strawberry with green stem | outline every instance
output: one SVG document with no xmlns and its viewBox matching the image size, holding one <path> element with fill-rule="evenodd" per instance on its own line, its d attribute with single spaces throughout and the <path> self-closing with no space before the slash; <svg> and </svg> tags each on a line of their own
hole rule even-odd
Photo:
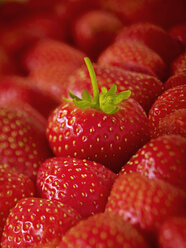
<svg viewBox="0 0 186 248">
<path fill-rule="evenodd" d="M 62 104 L 56 108 L 49 118 L 47 128 L 47 136 L 51 147 L 56 156 L 71 157 L 92 160 L 107 166 L 114 171 L 118 172 L 125 161 L 125 162 L 149 139 L 148 126 L 148 119 L 141 105 L 134 100 L 129 98 L 131 93 L 129 90 L 116 94 L 117 87 L 114 84 L 109 91 L 103 86 L 100 94 L 99 91 L 95 74 L 93 67 L 89 59 L 85 58 L 92 82 L 93 90 L 93 98 L 85 89 L 82 94 L 82 99 L 69 92 L 72 100 L 67 99 L 67 104 Z"/>
</svg>

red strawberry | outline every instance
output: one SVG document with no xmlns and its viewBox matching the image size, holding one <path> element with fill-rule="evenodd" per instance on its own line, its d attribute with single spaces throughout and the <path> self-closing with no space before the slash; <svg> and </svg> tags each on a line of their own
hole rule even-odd
<svg viewBox="0 0 186 248">
<path fill-rule="evenodd" d="M 175 215 L 180 216 L 185 215 L 186 200 L 186 196 L 185 192 L 174 186 L 161 180 L 155 179 L 150 179 L 144 176 L 139 173 L 131 173 L 133 174 L 122 175 L 117 178 L 114 183 L 106 207 L 106 212 L 117 214 L 122 217 L 126 221 L 128 221 L 146 233 L 149 241 L 153 239 L 162 223 L 168 218 Z"/>
<path fill-rule="evenodd" d="M 186 130 L 185 119 L 186 97 L 186 85 L 181 85 L 167 90 L 161 95 L 160 95 L 154 103 L 149 112 L 149 119 L 151 136 L 153 137 L 157 137 L 163 134 L 175 133 L 176 134 L 185 134 Z"/>
<path fill-rule="evenodd" d="M 186 190 L 186 184 L 185 180 L 186 176 L 186 166 L 185 161 L 186 155 L 185 157 L 186 151 L 186 139 L 181 136 L 177 135 L 164 135 L 150 141 L 141 148 L 122 168 L 119 175 L 126 174 L 134 172 L 138 172 L 146 176 L 151 179 L 152 178 L 156 178 L 164 180 L 174 185 Z"/>
<path fill-rule="evenodd" d="M 16 107 L 0 107 L 0 157 L 1 163 L 6 163 L 12 167 L 16 167 L 20 172 L 25 174 L 34 179 L 35 179 L 39 165 L 47 158 L 51 155 L 45 135 L 45 123 L 42 116 L 28 105 L 20 105 L 15 102 Z"/>
<path fill-rule="evenodd" d="M 164 222 L 160 228 L 159 233 L 159 247 L 164 248 L 176 248 L 174 247 L 185 248 L 186 246 L 186 217 L 172 217 Z"/>
<path fill-rule="evenodd" d="M 56 201 L 52 201 L 40 198 L 35 198 L 31 197 L 29 198 L 25 198 L 19 201 L 16 205 L 11 211 L 7 219 L 4 229 L 1 244 L 2 248 L 13 247 L 17 248 L 20 247 L 24 248 L 31 247 L 46 247 L 55 248 L 60 241 L 61 237 L 64 233 L 81 219 L 80 215 L 75 210 L 68 206 L 60 202 Z"/>
<path fill-rule="evenodd" d="M 122 26 L 122 24 L 118 17 L 111 13 L 106 11 L 101 10 L 97 9 L 99 10 L 93 10 L 87 11 L 81 15 L 74 21 L 73 26 L 73 31 L 72 31 L 74 39 L 75 44 L 90 57 L 95 60 L 103 49 L 105 49 L 113 40 L 115 36 L 118 31 Z"/>
<path fill-rule="evenodd" d="M 119 31 L 118 35 L 116 36 L 116 40 L 122 42 L 126 40 L 127 39 L 139 41 L 143 43 L 160 55 L 163 59 L 165 61 L 169 63 L 171 61 L 177 56 L 181 53 L 182 50 L 180 45 L 178 41 L 169 35 L 164 29 L 159 26 L 146 22 L 139 22 L 141 23 L 136 23 L 124 28 L 123 29 Z"/>
<path fill-rule="evenodd" d="M 33 82 L 28 78 L 14 75 L 10 75 L 12 76 L 5 76 L 0 78 L 0 105 L 5 105 L 9 104 L 14 106 L 17 100 L 25 102 L 29 104 L 33 107 L 37 109 L 40 113 L 46 117 L 48 117 L 49 113 L 60 103 L 54 99 L 53 99 L 48 95 L 41 91 L 36 87 L 35 87 Z"/>
<path fill-rule="evenodd" d="M 160 56 L 151 49 L 146 46 L 146 45 L 139 41 L 131 40 L 127 40 L 127 39 L 121 42 L 119 41 L 115 42 L 109 46 L 102 52 L 98 58 L 98 64 L 103 65 L 111 65 L 118 66 L 124 68 L 125 68 L 125 64 L 130 63 L 128 64 L 132 63 L 145 67 L 151 72 L 155 73 L 157 77 L 161 79 L 165 77 L 166 73 L 166 67 L 164 62 Z"/>
<path fill-rule="evenodd" d="M 83 91 L 81 99 L 70 92 L 73 101 L 66 104 L 63 104 L 56 108 L 49 118 L 47 128 L 47 135 L 51 148 L 56 155 L 65 157 L 68 156 L 95 161 L 107 166 L 113 170 L 118 171 L 123 163 L 127 161 L 133 153 L 147 141 L 149 137 L 148 130 L 148 122 L 144 111 L 140 105 L 133 99 L 129 99 L 121 103 L 125 99 L 129 97 L 130 91 L 121 92 L 116 94 L 117 87 L 114 84 L 108 92 L 104 86 L 100 95 L 97 83 L 93 68 L 88 58 L 85 58 L 92 80 L 94 99 L 87 91 Z M 121 104 L 118 107 L 115 105 L 119 103 Z"/>
<path fill-rule="evenodd" d="M 0 164 L 0 239 L 1 237 L 2 231 L 7 217 L 11 208 L 12 208 L 16 205 L 17 201 L 25 197 L 33 196 L 35 192 L 35 188 L 33 183 L 30 178 L 27 177 L 27 176 L 20 173 L 14 168 L 12 168 L 6 164 Z"/>
<path fill-rule="evenodd" d="M 14 67 L 12 62 L 10 58 L 2 46 L 0 46 L 0 77 L 4 74 L 10 74 L 14 72 Z"/>
<path fill-rule="evenodd" d="M 186 51 L 183 53 L 174 60 L 171 67 L 172 67 L 172 74 L 178 74 L 184 72 L 185 74 L 186 70 Z"/>
<path fill-rule="evenodd" d="M 58 62 L 62 64 L 68 64 L 70 68 L 71 67 L 72 71 L 82 65 L 82 62 L 85 55 L 80 51 L 71 46 L 66 43 L 54 40 L 49 39 L 45 39 L 36 43 L 25 55 L 25 57 L 23 61 L 26 70 L 31 71 L 40 68 L 49 63 L 54 63 Z"/>
<path fill-rule="evenodd" d="M 181 73 L 170 76 L 165 83 L 165 85 L 164 85 L 166 90 L 170 88 L 171 88 L 175 87 L 179 85 L 183 85 L 186 84 L 186 70 L 185 72 L 181 72 Z"/>
<path fill-rule="evenodd" d="M 47 160 L 40 166 L 37 177 L 37 184 L 41 197 L 46 198 L 52 200 L 59 200 L 67 205 L 71 206 L 79 212 L 82 216 L 86 217 L 94 214 L 99 212 L 103 212 L 114 180 L 116 176 L 113 172 L 106 168 L 102 165 L 91 161 L 72 158 L 55 157 Z"/>
<path fill-rule="evenodd" d="M 186 48 L 186 23 L 182 23 L 180 24 L 179 24 L 172 26 L 170 30 L 169 29 L 169 34 L 180 42 L 183 46 L 184 47 Z"/>
<path fill-rule="evenodd" d="M 94 63 L 94 68 L 100 90 L 103 86 L 109 89 L 114 82 L 118 88 L 118 92 L 125 90 L 131 90 L 131 97 L 140 103 L 146 112 L 148 111 L 155 100 L 163 91 L 163 86 L 162 82 L 155 77 L 140 73 L 133 72 L 124 70 L 120 68 L 112 66 L 101 66 Z M 70 89 L 73 92 L 80 98 L 83 88 L 91 92 L 92 90 L 90 87 L 90 79 L 87 68 L 84 67 L 77 70 L 68 78 L 67 85 L 64 87 L 66 91 L 66 97 Z"/>
<path fill-rule="evenodd" d="M 89 247 L 94 248 L 99 247 L 106 248 L 111 247 L 125 248 L 123 247 L 132 248 L 148 248 L 147 244 L 140 233 L 131 225 L 128 223 L 123 221 L 119 216 L 115 216 L 107 213 L 100 213 L 102 214 L 97 214 L 88 218 L 88 219 L 80 221 L 76 226 L 72 227 L 63 237 L 62 241 L 59 245 L 59 248 L 76 248 L 74 247 L 83 248 L 87 248 Z"/>
</svg>

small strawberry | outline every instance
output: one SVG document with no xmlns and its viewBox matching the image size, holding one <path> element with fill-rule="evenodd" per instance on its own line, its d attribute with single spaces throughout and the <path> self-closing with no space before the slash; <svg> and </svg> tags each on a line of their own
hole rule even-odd
<svg viewBox="0 0 186 248">
<path fill-rule="evenodd" d="M 92 81 L 93 89 L 93 97 L 85 90 L 83 91 L 81 99 L 70 92 L 73 102 L 68 102 L 57 107 L 49 117 L 47 128 L 47 137 L 51 147 L 55 155 L 64 157 L 68 156 L 95 161 L 107 166 L 116 172 L 121 168 L 122 164 L 128 160 L 133 153 L 147 141 L 149 137 L 148 128 L 148 123 L 146 115 L 141 106 L 134 99 L 129 99 L 121 103 L 119 103 L 130 96 L 130 91 L 126 91 L 116 94 L 117 87 L 114 84 L 109 91 L 103 86 L 100 95 L 95 74 L 91 63 L 88 58 L 85 58 L 86 63 L 89 70 Z"/>
<path fill-rule="evenodd" d="M 181 72 L 181 73 L 170 76 L 167 80 L 164 85 L 166 90 L 170 88 L 171 88 L 175 87 L 179 85 L 183 85 L 186 84 L 186 70 L 185 72 Z"/>
<path fill-rule="evenodd" d="M 0 164 L 0 239 L 1 237 L 2 231 L 7 217 L 11 208 L 13 208 L 19 200 L 25 197 L 34 196 L 35 191 L 35 187 L 33 183 L 30 178 L 27 177 L 27 176 L 20 173 L 14 168 L 12 168 L 6 164 Z"/>
<path fill-rule="evenodd" d="M 186 166 L 185 161 L 186 155 L 185 157 L 186 151 L 186 139 L 181 136 L 177 135 L 164 135 L 150 141 L 146 144 L 123 166 L 121 172 L 120 170 L 120 175 L 134 172 L 138 172 L 146 176 L 151 179 L 156 178 L 164 180 L 176 186 L 186 190 L 186 184 L 185 180 L 186 176 Z"/>
<path fill-rule="evenodd" d="M 115 216 L 111 214 L 105 213 L 100 213 L 102 214 L 97 214 L 86 219 L 81 221 L 73 227 L 63 236 L 62 241 L 59 245 L 59 248 L 87 248 L 89 247 L 94 248 L 99 247 L 104 248 L 108 248 L 108 247 L 112 248 L 116 247 L 121 248 L 147 248 L 149 247 L 145 241 L 142 236 L 132 225 L 128 223 L 123 221 L 119 216 Z"/>
<path fill-rule="evenodd" d="M 186 23 L 182 23 L 180 24 L 174 25 L 170 28 L 169 33 L 170 35 L 176 39 L 182 44 L 185 49 L 186 47 Z"/>
<path fill-rule="evenodd" d="M 174 87 L 165 91 L 162 95 L 159 96 L 152 106 L 149 112 L 149 116 L 150 132 L 152 137 L 157 137 L 163 134 L 175 134 L 185 134 L 186 130 L 185 118 L 186 98 L 186 85 L 179 85 L 181 86 Z"/>
<path fill-rule="evenodd" d="M 46 199 L 29 197 L 30 198 L 24 198 L 18 202 L 14 208 L 12 208 L 6 222 L 3 233 L 2 238 L 1 244 L 2 248 L 13 247 L 17 248 L 22 247 L 22 248 L 33 247 L 46 247 L 55 248 L 60 241 L 63 234 L 64 235 L 66 231 L 79 221 L 82 217 L 75 210 L 68 206 L 60 202 L 47 200 Z"/>
<path fill-rule="evenodd" d="M 162 79 L 165 77 L 166 73 L 166 66 L 163 60 L 158 54 L 141 42 L 139 41 L 131 40 L 127 40 L 127 39 L 121 42 L 119 41 L 113 43 L 109 46 L 102 52 L 98 58 L 98 64 L 103 65 L 111 65 L 118 66 L 122 68 L 125 68 L 125 64 L 130 63 L 128 64 L 133 63 L 142 66 L 146 67 L 151 73 L 155 73 L 158 78 Z"/>
<path fill-rule="evenodd" d="M 185 248 L 186 246 L 186 217 L 172 217 L 164 222 L 160 228 L 159 231 L 159 247 L 164 248 L 176 248 L 174 247 Z"/>
<path fill-rule="evenodd" d="M 112 13 L 97 9 L 99 10 L 91 10 L 87 11 L 81 15 L 74 21 L 73 26 L 73 31 L 72 31 L 74 39 L 76 46 L 86 53 L 86 54 L 94 60 L 97 58 L 101 51 L 105 49 L 114 39 L 118 31 L 122 26 L 122 24 L 118 17 L 116 16 Z"/>
<path fill-rule="evenodd" d="M 86 217 L 94 214 L 99 212 L 103 212 L 113 183 L 116 176 L 113 172 L 106 168 L 102 165 L 91 161 L 72 158 L 55 157 L 49 159 L 42 163 L 39 169 L 37 176 L 37 188 L 40 193 L 41 197 L 46 198 L 52 200 L 58 200 L 72 207 L 78 211 L 82 216 Z"/>
<path fill-rule="evenodd" d="M 179 56 L 173 61 L 171 66 L 172 70 L 172 74 L 177 74 L 185 72 L 184 73 L 186 72 L 186 51 Z"/>
<path fill-rule="evenodd" d="M 123 218 L 123 220 L 127 221 L 131 223 L 138 228 L 148 236 L 146 236 L 149 240 L 155 240 L 153 239 L 157 234 L 157 232 L 162 223 L 168 218 L 172 216 L 182 216 L 185 214 L 186 200 L 186 196 L 185 192 L 178 188 L 170 184 L 158 179 L 150 179 L 144 176 L 139 173 L 131 173 L 133 174 L 121 175 L 115 180 L 106 207 L 106 212 L 117 214 Z"/>
<path fill-rule="evenodd" d="M 135 23 L 129 26 L 125 27 L 121 30 L 119 31 L 117 37 L 116 35 L 116 40 L 122 42 L 126 40 L 127 39 L 139 41 L 143 43 L 153 50 L 162 57 L 164 61 L 168 63 L 172 61 L 174 58 L 180 54 L 182 50 L 181 46 L 178 41 L 169 35 L 169 33 L 165 31 L 162 27 L 146 22 L 141 22 L 139 23 Z"/>
</svg>

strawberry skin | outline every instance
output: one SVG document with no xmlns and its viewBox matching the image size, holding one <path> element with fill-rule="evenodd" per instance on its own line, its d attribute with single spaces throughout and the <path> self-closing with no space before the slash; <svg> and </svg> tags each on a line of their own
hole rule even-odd
<svg viewBox="0 0 186 248">
<path fill-rule="evenodd" d="M 172 217 L 164 222 L 160 228 L 159 233 L 159 247 L 164 248 L 175 248 L 173 247 L 185 248 L 186 246 L 186 217 Z"/>
<path fill-rule="evenodd" d="M 1 237 L 2 231 L 7 217 L 11 208 L 13 208 L 19 200 L 25 197 L 34 196 L 35 192 L 35 188 L 34 184 L 31 180 L 30 178 L 25 175 L 20 173 L 14 168 L 12 168 L 6 164 L 0 164 L 0 224 L 0 239 Z"/>
<path fill-rule="evenodd" d="M 178 74 L 184 72 L 186 72 L 186 51 L 184 52 L 173 61 L 171 66 L 172 72 L 172 74 Z"/>
<path fill-rule="evenodd" d="M 186 155 L 185 157 L 186 151 L 186 140 L 182 136 L 176 135 L 164 135 L 150 141 L 146 144 L 123 166 L 121 171 L 120 171 L 119 175 L 126 174 L 134 172 L 138 172 L 141 174 L 146 176 L 151 179 L 154 178 L 161 179 L 170 183 L 185 190 L 186 190 L 186 184 L 185 180 L 186 176 L 186 166 L 185 161 Z"/>
<path fill-rule="evenodd" d="M 98 59 L 98 64 L 103 65 L 111 65 L 118 66 L 122 68 L 123 68 L 123 64 L 130 63 L 134 63 L 138 65 L 138 64 L 145 67 L 151 72 L 155 73 L 156 76 L 161 79 L 165 77 L 166 73 L 166 66 L 163 60 L 158 54 L 141 42 L 139 41 L 131 40 L 127 40 L 127 39 L 121 42 L 117 41 L 113 43 L 104 50 L 100 55 Z"/>
<path fill-rule="evenodd" d="M 186 47 L 186 23 L 180 23 L 182 24 L 173 25 L 169 31 L 169 34 L 180 42 L 185 49 Z"/>
<path fill-rule="evenodd" d="M 31 247 L 46 247 L 55 248 L 64 233 L 81 219 L 81 216 L 72 208 L 57 201 L 52 201 L 44 199 L 31 197 L 29 198 L 24 198 L 18 202 L 14 208 L 13 207 L 7 219 L 4 229 L 2 239 L 2 248 L 13 247 L 17 248 L 20 247 L 24 248 Z"/>
<path fill-rule="evenodd" d="M 115 216 L 107 213 L 100 213 L 102 214 L 97 214 L 86 219 L 81 221 L 73 227 L 63 236 L 62 241 L 59 245 L 59 248 L 86 248 L 90 247 L 93 248 L 100 247 L 105 248 L 111 247 L 125 248 L 123 247 L 132 248 L 147 248 L 149 247 L 146 243 L 142 236 L 132 225 L 128 223 L 123 221 L 119 216 Z"/>
<path fill-rule="evenodd" d="M 122 216 L 125 221 L 128 221 L 142 230 L 149 234 L 149 238 L 155 234 L 163 221 L 172 216 L 181 216 L 185 214 L 186 200 L 186 196 L 185 192 L 178 188 L 170 184 L 158 179 L 150 179 L 138 173 L 131 173 L 133 174 L 121 175 L 116 179 L 111 191 L 106 207 L 106 212 L 114 213 Z"/>
<path fill-rule="evenodd" d="M 48 122 L 46 133 L 51 147 L 55 155 L 65 157 L 67 156 L 95 161 L 104 165 L 117 172 L 121 167 L 131 156 L 134 153 L 149 139 L 148 126 L 148 120 L 144 111 L 140 105 L 134 99 L 129 99 L 121 103 L 119 111 L 117 113 L 109 115 L 101 111 L 94 109 L 82 109 L 78 108 L 72 103 L 63 104 L 56 108 L 50 116 Z"/>
<path fill-rule="evenodd" d="M 183 85 L 186 84 L 186 72 L 181 72 L 181 73 L 170 76 L 167 80 L 164 85 L 166 90 L 170 88 L 171 88 L 175 87 L 179 85 Z"/>
<path fill-rule="evenodd" d="M 102 165 L 91 161 L 77 159 L 71 158 L 55 157 L 47 160 L 40 166 L 37 177 L 37 188 L 40 193 L 41 197 L 46 198 L 52 200 L 58 200 L 72 207 L 78 211 L 82 216 L 86 217 L 94 214 L 99 212 L 103 212 L 113 183 L 116 177 L 114 173 Z"/>
</svg>

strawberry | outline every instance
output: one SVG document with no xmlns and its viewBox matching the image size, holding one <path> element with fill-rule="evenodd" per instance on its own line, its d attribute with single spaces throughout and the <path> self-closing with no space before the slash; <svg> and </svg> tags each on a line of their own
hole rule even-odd
<svg viewBox="0 0 186 248">
<path fill-rule="evenodd" d="M 176 135 L 164 135 L 150 141 L 141 148 L 139 150 L 122 168 L 119 175 L 126 174 L 134 172 L 138 172 L 143 175 L 147 176 L 149 178 L 155 178 L 164 180 L 176 186 L 186 190 L 186 181 L 185 183 L 186 173 L 185 157 L 186 151 L 186 140 L 182 136 Z"/>
<path fill-rule="evenodd" d="M 113 172 L 106 168 L 102 165 L 91 161 L 72 158 L 54 157 L 47 160 L 41 164 L 37 176 L 37 188 L 40 193 L 41 197 L 46 198 L 52 200 L 58 200 L 72 207 L 78 211 L 83 217 L 87 217 L 94 214 L 99 212 L 103 212 L 105 207 L 110 190 L 116 176 Z"/>
<path fill-rule="evenodd" d="M 14 168 L 12 168 L 6 164 L 0 164 L 0 224 L 0 239 L 1 237 L 2 232 L 6 219 L 8 216 L 10 209 L 16 205 L 17 201 L 25 197 L 34 196 L 35 191 L 35 187 L 33 183 L 30 178 L 29 178 L 25 175 L 20 173 Z"/>
<path fill-rule="evenodd" d="M 14 104 L 15 106 L 0 107 L 0 155 L 1 163 L 6 163 L 12 167 L 17 168 L 19 172 L 27 175 L 34 180 L 35 180 L 38 168 L 41 163 L 47 158 L 52 155 L 48 145 L 45 135 L 45 122 L 42 116 L 35 110 L 28 105 L 28 106 L 21 103 L 21 105 L 15 102 Z"/>
<path fill-rule="evenodd" d="M 152 106 L 149 112 L 149 116 L 150 132 L 152 137 L 157 137 L 163 134 L 175 133 L 176 134 L 185 134 L 186 130 L 185 121 L 186 95 L 186 85 L 179 85 L 181 86 L 174 87 L 165 91 L 163 94 L 159 96 Z"/>
<path fill-rule="evenodd" d="M 159 246 L 162 248 L 175 248 L 173 247 L 185 248 L 186 246 L 186 217 L 172 217 L 164 222 L 160 228 L 159 233 Z"/>
<path fill-rule="evenodd" d="M 74 39 L 76 46 L 86 53 L 86 54 L 94 60 L 96 60 L 96 59 L 102 50 L 106 48 L 113 40 L 118 31 L 122 26 L 122 24 L 118 17 L 111 13 L 106 11 L 101 10 L 97 9 L 99 10 L 91 10 L 87 11 L 81 15 L 74 21 L 73 26 L 73 31 L 72 31 Z"/>
<path fill-rule="evenodd" d="M 178 41 L 169 35 L 169 33 L 159 26 L 146 22 L 139 22 L 123 28 L 123 29 L 119 31 L 117 36 L 116 37 L 116 41 L 124 42 L 127 39 L 139 41 L 143 43 L 153 50 L 162 57 L 165 62 L 167 63 L 171 62 L 174 58 L 180 54 L 182 50 L 181 46 Z"/>
<path fill-rule="evenodd" d="M 82 65 L 82 62 L 84 57 L 84 53 L 71 46 L 66 43 L 63 42 L 50 39 L 44 39 L 39 41 L 32 47 L 28 51 L 25 55 L 24 60 L 23 58 L 23 63 L 27 71 L 31 71 L 40 68 L 49 63 L 54 63 L 58 62 L 62 64 L 68 64 L 72 71 Z"/>
<path fill-rule="evenodd" d="M 2 240 L 1 244 L 2 248 L 13 247 L 17 248 L 20 247 L 24 248 L 31 247 L 46 247 L 55 248 L 58 243 L 67 230 L 79 221 L 81 217 L 74 209 L 60 202 L 56 201 L 51 201 L 46 199 L 30 197 L 28 198 L 24 198 L 18 202 L 14 208 L 12 208 L 6 222 L 3 233 Z"/>
<path fill-rule="evenodd" d="M 46 133 L 51 147 L 55 155 L 64 157 L 68 156 L 95 161 L 107 166 L 116 172 L 121 168 L 122 164 L 128 160 L 133 153 L 147 141 L 149 137 L 148 128 L 148 123 L 146 115 L 141 106 L 134 99 L 129 99 L 121 103 L 120 102 L 129 97 L 131 91 L 126 91 L 116 94 L 117 87 L 114 84 L 109 91 L 103 86 L 102 91 L 99 95 L 99 91 L 94 70 L 89 58 L 85 58 L 86 63 L 89 70 L 92 81 L 93 89 L 93 97 L 85 90 L 83 91 L 81 99 L 70 92 L 73 102 L 67 99 L 67 104 L 63 103 L 53 111 L 48 120 L 47 130 Z"/>
<path fill-rule="evenodd" d="M 132 225 L 128 223 L 123 221 L 119 216 L 115 216 L 111 214 L 105 213 L 97 214 L 92 216 L 85 220 L 81 221 L 73 227 L 63 236 L 62 241 L 59 245 L 59 248 L 76 248 L 74 247 L 83 248 L 87 248 L 89 247 L 94 248 L 98 247 L 107 248 L 109 247 L 112 248 L 116 247 L 121 248 L 127 247 L 128 248 L 139 248 L 137 247 L 145 248 L 149 247 L 143 238 L 140 234 Z"/>
<path fill-rule="evenodd" d="M 112 85 L 114 81 L 118 89 L 118 92 L 120 92 L 127 89 L 131 90 L 131 97 L 140 103 L 147 113 L 153 103 L 156 99 L 163 91 L 163 86 L 162 82 L 155 77 L 140 73 L 133 72 L 124 70 L 120 68 L 112 66 L 101 66 L 94 63 L 94 68 L 100 90 L 103 86 L 109 89 Z M 90 91 L 93 91 L 90 87 L 90 79 L 87 68 L 83 67 L 76 70 L 68 79 L 66 87 L 64 87 L 66 91 L 66 97 L 69 90 L 73 91 L 79 98 L 83 89 Z"/>
<path fill-rule="evenodd" d="M 10 75 L 12 76 L 5 76 L 0 78 L 0 105 L 5 105 L 9 104 L 14 106 L 17 100 L 25 102 L 31 105 L 32 107 L 37 109 L 40 113 L 46 117 L 48 117 L 49 113 L 60 103 L 54 99 L 53 99 L 48 95 L 38 89 L 29 78 L 15 75 Z"/>
<path fill-rule="evenodd" d="M 0 44 L 0 77 L 4 74 L 10 74 L 14 72 L 15 70 L 15 69 L 11 60 L 11 59 L 6 52 L 2 46 Z"/>
<path fill-rule="evenodd" d="M 166 81 L 164 85 L 166 90 L 170 88 L 171 88 L 175 87 L 179 85 L 183 85 L 186 84 L 186 70 L 185 72 L 181 72 L 181 73 L 170 76 Z"/>
<path fill-rule="evenodd" d="M 184 72 L 186 72 L 186 51 L 184 52 L 174 60 L 171 66 L 172 70 L 172 74 L 178 74 Z"/>
<path fill-rule="evenodd" d="M 166 68 L 165 64 L 163 60 L 158 54 L 141 42 L 139 41 L 131 40 L 127 40 L 127 39 L 123 41 L 122 42 L 118 41 L 115 42 L 109 46 L 102 52 L 98 58 L 98 64 L 103 65 L 111 65 L 118 66 L 122 68 L 125 68 L 125 64 L 131 63 L 139 65 L 145 67 L 151 72 L 155 73 L 157 77 L 161 79 L 165 77 L 166 73 Z"/>
<path fill-rule="evenodd" d="M 150 179 L 144 176 L 139 173 L 131 173 L 133 174 L 121 175 L 115 180 L 106 207 L 106 212 L 112 213 L 121 216 L 123 220 L 127 221 L 131 223 L 144 233 L 149 241 L 155 242 L 155 238 L 158 230 L 162 223 L 168 218 L 172 216 L 182 216 L 185 214 L 186 200 L 186 196 L 185 192 L 178 188 L 170 184 L 158 179 Z"/>
<path fill-rule="evenodd" d="M 174 25 L 170 28 L 169 33 L 169 34 L 180 42 L 185 49 L 186 47 L 186 23 L 182 23 L 180 24 Z"/>
</svg>

